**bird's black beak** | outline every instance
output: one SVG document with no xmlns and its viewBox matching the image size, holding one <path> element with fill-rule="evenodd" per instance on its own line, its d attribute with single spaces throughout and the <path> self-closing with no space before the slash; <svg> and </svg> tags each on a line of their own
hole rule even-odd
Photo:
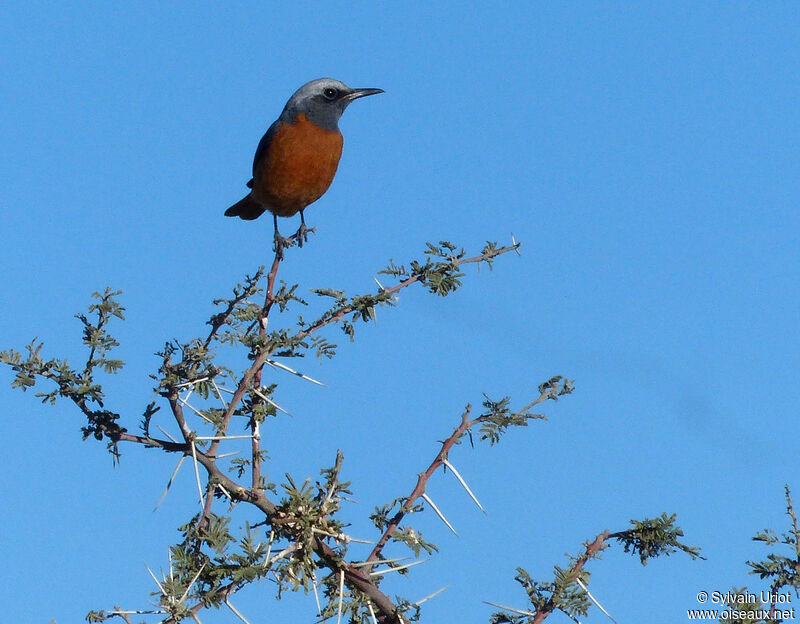
<svg viewBox="0 0 800 624">
<path fill-rule="evenodd" d="M 348 93 L 344 95 L 342 99 L 346 100 L 348 103 L 356 99 L 368 96 L 383 93 L 385 92 L 381 89 L 375 88 L 361 88 L 359 89 L 353 89 Z"/>
</svg>

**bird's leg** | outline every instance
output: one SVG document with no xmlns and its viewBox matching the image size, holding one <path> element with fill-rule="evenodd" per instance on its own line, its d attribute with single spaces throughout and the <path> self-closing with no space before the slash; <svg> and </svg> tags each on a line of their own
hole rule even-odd
<svg viewBox="0 0 800 624">
<path fill-rule="evenodd" d="M 278 226 L 277 215 L 273 214 L 274 222 L 274 250 L 280 261 L 284 259 L 283 249 L 292 246 L 293 240 L 282 237 L 279 233 Z"/>
<path fill-rule="evenodd" d="M 297 242 L 299 247 L 302 247 L 304 243 L 308 241 L 308 232 L 315 232 L 314 228 L 308 228 L 304 221 L 304 215 L 303 210 L 300 210 L 301 224 L 295 235 Z"/>
</svg>

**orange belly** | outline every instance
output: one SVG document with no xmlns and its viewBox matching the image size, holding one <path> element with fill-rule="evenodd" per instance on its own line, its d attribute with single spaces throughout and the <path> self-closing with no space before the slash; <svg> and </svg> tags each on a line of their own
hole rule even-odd
<svg viewBox="0 0 800 624">
<path fill-rule="evenodd" d="M 341 133 L 337 130 L 332 131 L 321 128 L 308 120 L 304 114 L 299 114 L 292 124 L 283 124 L 274 135 L 264 156 L 258 165 L 254 176 L 253 193 L 254 199 L 275 214 L 282 217 L 292 216 L 322 196 L 328 189 L 334 178 L 342 152 L 343 140 Z"/>
</svg>

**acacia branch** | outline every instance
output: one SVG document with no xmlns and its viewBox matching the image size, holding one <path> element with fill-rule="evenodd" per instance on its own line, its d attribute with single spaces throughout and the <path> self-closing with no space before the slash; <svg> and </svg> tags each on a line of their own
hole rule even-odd
<svg viewBox="0 0 800 624">
<path fill-rule="evenodd" d="M 426 470 L 418 475 L 418 480 L 413 490 L 390 521 L 366 561 L 373 561 L 377 559 L 403 519 L 412 508 L 415 501 L 425 493 L 428 481 L 435 472 L 444 465 L 453 446 L 468 432 L 476 425 L 489 421 L 492 415 L 486 414 L 470 419 L 472 406 L 467 404 L 461 416 L 461 422 L 449 437 L 443 441 L 440 449 Z M 533 407 L 553 397 L 553 387 L 547 387 L 536 399 L 521 409 L 516 415 L 525 416 Z M 478 261 L 480 257 L 466 259 L 471 262 Z"/>
<path fill-rule="evenodd" d="M 392 517 L 382 535 L 365 561 L 375 561 L 379 556 L 382 550 L 406 515 L 412 508 L 415 501 L 425 493 L 428 480 L 444 463 L 450 450 L 471 426 L 475 421 L 470 421 L 469 417 L 472 409 L 471 405 L 467 404 L 461 418 L 461 422 L 447 439 L 443 441 L 440 449 L 427 469 L 418 475 L 417 483 L 411 493 L 400 507 L 397 513 Z"/>
<path fill-rule="evenodd" d="M 575 562 L 567 571 L 577 578 L 588 561 L 597 556 L 597 554 L 608 547 L 607 541 L 611 535 L 607 530 L 597 535 L 591 543 L 587 544 L 583 552 L 575 561 Z M 531 624 L 539 624 L 545 620 L 550 614 L 557 610 L 556 601 L 557 596 L 554 591 L 543 607 L 537 610 Z"/>
</svg>

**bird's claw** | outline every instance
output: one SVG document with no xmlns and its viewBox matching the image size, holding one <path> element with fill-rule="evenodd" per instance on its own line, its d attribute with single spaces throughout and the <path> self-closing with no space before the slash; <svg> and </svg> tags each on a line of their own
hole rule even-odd
<svg viewBox="0 0 800 624">
<path fill-rule="evenodd" d="M 302 222 L 299 228 L 293 237 L 297 242 L 298 247 L 302 248 L 304 243 L 308 242 L 308 234 L 315 232 L 315 228 L 309 228 Z"/>
<path fill-rule="evenodd" d="M 276 230 L 274 240 L 274 250 L 279 260 L 284 260 L 284 255 L 283 250 L 294 245 L 294 241 L 290 238 L 286 238 L 281 236 Z"/>
</svg>

